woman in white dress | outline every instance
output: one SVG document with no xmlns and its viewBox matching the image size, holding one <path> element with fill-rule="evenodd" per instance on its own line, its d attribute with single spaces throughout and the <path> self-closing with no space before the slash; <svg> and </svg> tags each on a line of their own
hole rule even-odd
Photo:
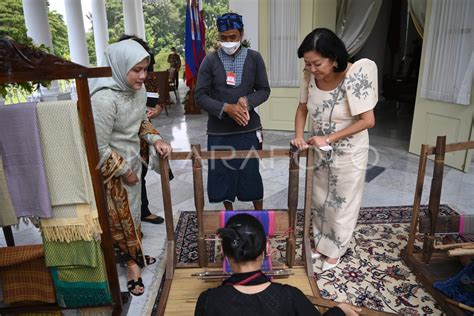
<svg viewBox="0 0 474 316">
<path fill-rule="evenodd" d="M 377 80 L 377 65 L 369 59 L 361 59 L 352 64 L 348 62 L 348 55 L 343 43 L 332 31 L 319 27 L 307 35 L 298 49 L 298 58 L 304 58 L 305 63 L 303 83 L 300 92 L 300 99 L 295 118 L 295 138 L 290 142 L 301 150 L 314 146 L 316 153 L 315 169 L 313 183 L 313 232 L 315 240 L 315 252 L 312 258 L 324 258 L 322 265 L 323 272 L 335 268 L 347 249 L 357 222 L 364 187 L 369 145 L 368 129 L 373 127 L 375 123 L 373 109 L 378 101 Z M 304 128 L 308 112 L 310 116 L 313 135 L 308 139 L 304 139 Z"/>
</svg>

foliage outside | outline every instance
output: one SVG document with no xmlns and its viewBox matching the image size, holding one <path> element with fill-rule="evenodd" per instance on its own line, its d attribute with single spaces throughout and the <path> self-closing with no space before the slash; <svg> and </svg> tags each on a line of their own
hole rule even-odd
<svg viewBox="0 0 474 316">
<path fill-rule="evenodd" d="M 37 46 L 33 45 L 31 38 L 27 37 L 27 32 L 21 0 L 2 0 L 0 3 L 0 36 L 7 35 L 19 43 L 33 47 L 46 52 L 51 53 L 50 48 L 43 45 Z M 67 30 L 62 15 L 54 11 L 48 11 L 48 18 L 51 30 L 53 45 L 53 55 L 60 56 L 69 59 L 69 50 L 67 36 Z M 23 93 L 30 94 L 38 88 L 38 82 L 26 82 L 17 84 L 0 84 L 0 96 L 5 97 L 8 93 L 8 89 L 17 90 Z M 40 82 L 44 86 L 48 86 L 50 82 Z"/>
<path fill-rule="evenodd" d="M 167 57 L 170 52 L 171 47 L 176 47 L 178 53 L 183 59 L 182 61 L 184 65 L 184 48 L 185 28 L 186 6 L 187 1 L 179 0 L 143 0 L 143 6 L 145 26 L 146 39 L 151 49 L 155 56 L 155 70 L 163 70 L 168 68 Z M 206 49 L 211 51 L 217 42 L 217 29 L 215 25 L 216 18 L 224 13 L 228 12 L 228 0 L 206 0 L 203 7 L 204 17 L 204 22 L 206 26 Z M 124 31 L 123 13 L 121 0 L 110 0 L 106 2 L 107 17 L 109 30 L 109 43 L 117 41 Z M 91 57 L 96 54 L 90 54 Z"/>
<path fill-rule="evenodd" d="M 176 47 L 178 53 L 181 57 L 184 66 L 184 49 L 186 6 L 187 1 L 181 0 L 143 0 L 143 5 L 146 39 L 156 59 L 155 70 L 163 70 L 168 68 L 167 57 L 170 52 L 171 47 Z M 18 42 L 32 46 L 32 40 L 27 35 L 22 4 L 22 0 L 0 0 L 0 35 L 8 35 Z M 216 17 L 228 11 L 228 0 L 204 0 L 204 22 L 206 26 L 206 50 L 213 50 L 217 42 L 217 29 L 215 25 Z M 52 37 L 54 55 L 70 60 L 67 31 L 63 16 L 57 12 L 49 10 L 49 4 L 47 0 L 48 10 L 48 16 Z M 122 0 L 106 0 L 106 9 L 110 43 L 116 42 L 124 32 L 124 24 Z M 96 65 L 96 57 L 93 32 L 92 27 L 86 34 L 90 64 Z M 19 90 L 30 93 L 36 88 L 37 84 L 32 83 L 20 84 Z M 6 95 L 6 85 L 1 85 L 0 90 L 0 95 Z"/>
</svg>

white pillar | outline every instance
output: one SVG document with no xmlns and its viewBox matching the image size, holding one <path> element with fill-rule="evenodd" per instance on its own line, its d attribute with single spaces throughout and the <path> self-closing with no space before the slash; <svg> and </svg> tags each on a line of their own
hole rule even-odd
<svg viewBox="0 0 474 316">
<path fill-rule="evenodd" d="M 138 35 L 137 13 L 136 9 L 137 7 L 134 0 L 122 0 L 124 18 L 124 22 L 125 34 L 130 35 Z"/>
<path fill-rule="evenodd" d="M 22 0 L 25 22 L 27 30 L 27 35 L 32 38 L 34 44 L 39 45 L 43 44 L 53 49 L 52 38 L 50 28 L 48 22 L 48 15 L 47 11 L 46 0 Z"/>
<path fill-rule="evenodd" d="M 244 26 L 244 39 L 248 39 L 251 45 L 251 49 L 258 51 L 259 33 L 259 1 L 251 0 L 229 0 L 229 9 L 231 12 L 235 12 L 242 15 Z"/>
<path fill-rule="evenodd" d="M 43 44 L 53 49 L 52 38 L 48 18 L 48 13 L 46 4 L 46 0 L 23 0 L 22 2 L 25 21 L 28 36 L 32 38 L 34 44 L 39 45 Z M 51 100 L 66 99 L 70 98 L 69 93 L 60 93 L 58 83 L 56 80 L 51 82 L 51 85 L 49 89 L 41 86 L 40 91 L 42 101 Z"/>
<path fill-rule="evenodd" d="M 137 35 L 145 41 L 146 41 L 146 37 L 144 21 L 143 7 L 143 3 L 142 0 L 135 0 L 136 2 L 137 23 L 137 25 L 138 34 Z"/>
<path fill-rule="evenodd" d="M 82 12 L 81 1 L 73 0 L 64 0 L 65 8 L 65 14 L 68 36 L 69 47 L 70 49 L 71 61 L 89 67 L 89 58 L 87 49 L 87 45 Z"/>
<path fill-rule="evenodd" d="M 97 65 L 103 65 L 102 62 L 105 50 L 108 45 L 109 38 L 107 21 L 105 4 L 105 0 L 92 0 L 92 10 L 93 28 L 95 45 Z"/>
</svg>

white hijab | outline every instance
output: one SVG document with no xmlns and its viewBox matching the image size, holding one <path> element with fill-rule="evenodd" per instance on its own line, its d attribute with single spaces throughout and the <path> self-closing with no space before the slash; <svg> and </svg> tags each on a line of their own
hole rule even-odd
<svg viewBox="0 0 474 316">
<path fill-rule="evenodd" d="M 91 80 L 91 95 L 102 89 L 107 88 L 114 90 L 133 92 L 135 91 L 127 84 L 127 74 L 133 67 L 144 59 L 150 57 L 147 51 L 137 42 L 131 39 L 112 44 L 108 46 L 104 53 L 103 66 L 109 66 L 112 70 L 112 77 L 102 78 L 98 78 L 94 80 Z"/>
</svg>

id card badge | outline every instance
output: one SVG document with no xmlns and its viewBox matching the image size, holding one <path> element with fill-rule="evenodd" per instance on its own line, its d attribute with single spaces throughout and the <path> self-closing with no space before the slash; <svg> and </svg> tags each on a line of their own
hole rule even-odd
<svg viewBox="0 0 474 316">
<path fill-rule="evenodd" d="M 227 85 L 234 86 L 235 86 L 236 82 L 236 74 L 233 72 L 229 71 L 227 72 L 226 73 L 226 81 Z"/>
</svg>

